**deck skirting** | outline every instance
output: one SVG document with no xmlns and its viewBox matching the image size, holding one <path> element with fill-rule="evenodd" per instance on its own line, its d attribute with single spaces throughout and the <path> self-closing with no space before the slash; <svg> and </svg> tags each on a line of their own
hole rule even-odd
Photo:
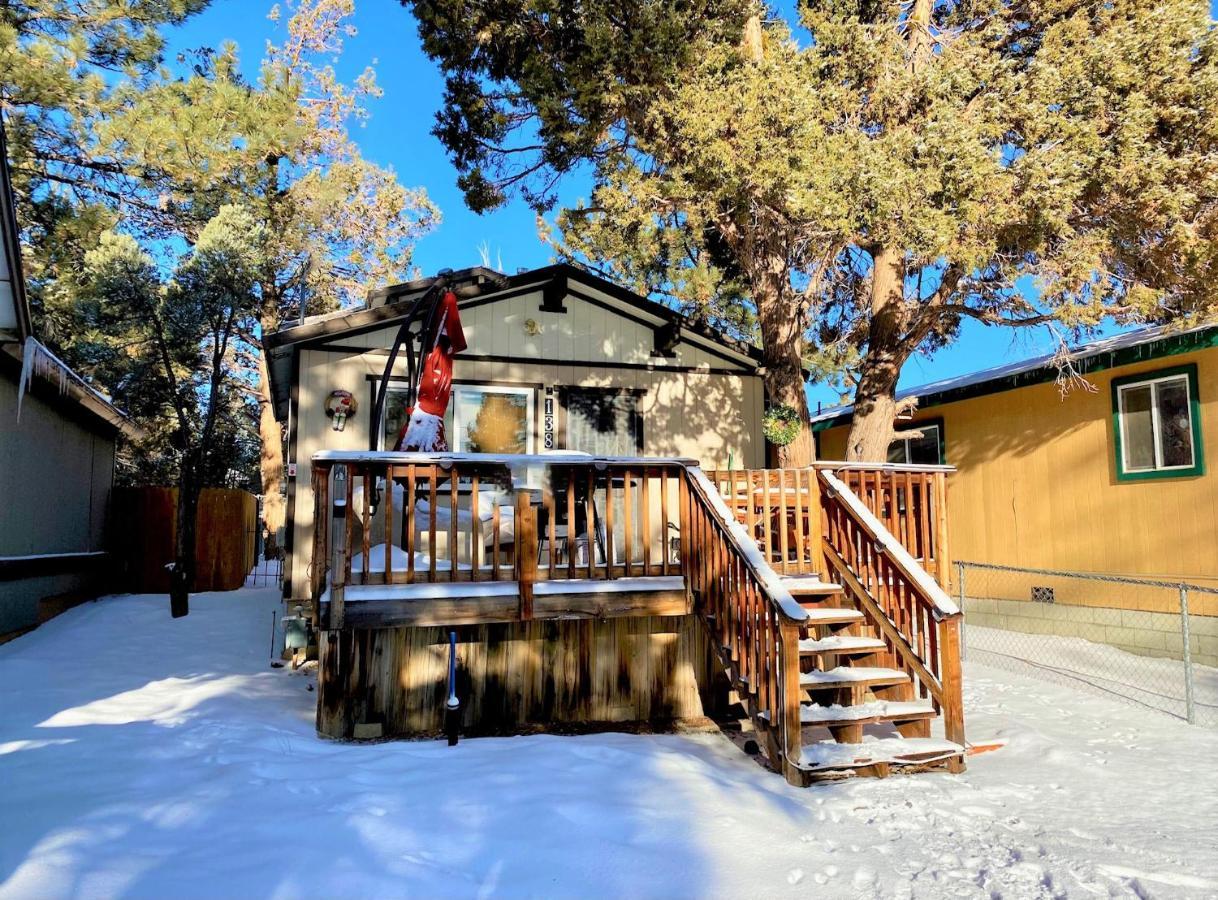
<svg viewBox="0 0 1218 900">
<path fill-rule="evenodd" d="M 715 668 L 704 628 L 693 615 L 637 616 L 602 619 L 555 619 L 456 627 L 458 642 L 457 682 L 462 708 L 462 734 L 473 736 L 590 726 L 665 728 L 672 723 L 711 715 L 719 706 L 712 689 Z M 341 739 L 353 738 L 356 724 L 379 723 L 385 736 L 430 736 L 443 730 L 449 645 L 447 627 L 398 627 L 363 629 L 350 627 L 320 635 L 317 728 L 321 735 Z"/>
</svg>

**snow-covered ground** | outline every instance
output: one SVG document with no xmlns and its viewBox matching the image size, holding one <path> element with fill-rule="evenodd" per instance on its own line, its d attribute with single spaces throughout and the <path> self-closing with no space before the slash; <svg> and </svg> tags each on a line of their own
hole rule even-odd
<svg viewBox="0 0 1218 900">
<path fill-rule="evenodd" d="M 267 665 L 274 590 L 193 597 L 190 617 L 172 621 L 165 597 L 122 597 L 80 607 L 0 649 L 0 897 L 158 897 L 557 896 L 1088 897 L 1097 896 L 1218 897 L 1218 734 L 1162 715 L 971 663 L 967 673 L 968 728 L 972 740 L 1006 739 L 1006 748 L 970 758 L 968 772 L 857 780 L 800 790 L 762 769 L 721 736 L 541 736 L 442 743 L 334 744 L 314 737 L 310 678 Z"/>
</svg>

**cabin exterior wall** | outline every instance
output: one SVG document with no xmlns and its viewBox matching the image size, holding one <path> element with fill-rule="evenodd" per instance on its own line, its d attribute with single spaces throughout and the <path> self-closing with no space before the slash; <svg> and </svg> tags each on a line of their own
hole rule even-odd
<svg viewBox="0 0 1218 900">
<path fill-rule="evenodd" d="M 1094 391 L 1077 388 L 1063 395 L 1054 383 L 1038 384 L 921 408 L 907 425 L 936 421 L 943 425 L 944 461 L 958 470 L 949 482 L 948 505 L 953 554 L 955 559 L 1033 568 L 1124 574 L 1185 580 L 1218 587 L 1218 475 L 1211 464 L 1218 446 L 1218 349 L 1207 349 L 1123 365 L 1086 375 Z M 1199 475 L 1131 481 L 1118 479 L 1112 398 L 1112 380 L 1193 364 L 1197 369 L 1202 451 L 1209 470 Z M 1165 592 L 1131 591 L 1089 583 L 1057 588 L 1057 603 L 1085 603 L 1171 612 L 1175 600 Z M 825 459 L 843 458 L 848 426 L 838 426 L 819 432 L 819 456 Z M 1199 597 L 1202 613 L 1216 615 L 1209 598 Z M 1019 589 L 1018 595 L 999 599 L 1030 602 L 1029 592 Z"/>
<path fill-rule="evenodd" d="M 53 596 L 92 588 L 99 583 L 100 568 L 77 559 L 57 560 L 56 555 L 104 552 L 107 506 L 113 480 L 115 438 L 85 426 L 48 402 L 42 390 L 25 394 L 21 403 L 21 419 L 17 422 L 17 379 L 5 370 L 0 375 L 0 483 L 4 512 L 0 517 L 0 560 L 6 561 L 0 569 L 0 635 L 32 627 L 38 622 L 39 602 Z M 17 565 L 13 558 L 40 557 Z"/>
<path fill-rule="evenodd" d="M 707 467 L 760 467 L 766 463 L 761 421 L 765 403 L 762 381 L 754 366 L 709 347 L 682 339 L 666 360 L 653 357 L 654 330 L 641 313 L 622 313 L 569 295 L 564 313 L 542 311 L 540 291 L 461 309 L 468 349 L 454 359 L 454 382 L 526 386 L 535 390 L 534 450 L 545 449 L 546 399 L 553 401 L 555 448 L 563 447 L 559 387 L 624 389 L 637 393 L 644 442 L 639 455 L 694 458 Z M 381 378 L 397 326 L 335 337 L 325 345 L 301 349 L 289 430 L 289 462 L 297 463 L 297 476 L 289 481 L 293 527 L 286 596 L 297 601 L 308 597 L 308 570 L 314 509 L 308 462 L 318 450 L 368 450 L 373 390 Z M 339 433 L 324 414 L 325 400 L 332 390 L 352 391 L 361 407 Z M 404 359 L 396 361 L 394 376 L 404 379 L 408 370 Z"/>
</svg>

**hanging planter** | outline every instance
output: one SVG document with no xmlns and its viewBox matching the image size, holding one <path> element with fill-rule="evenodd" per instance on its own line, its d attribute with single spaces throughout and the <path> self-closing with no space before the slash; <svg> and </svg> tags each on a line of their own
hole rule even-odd
<svg viewBox="0 0 1218 900">
<path fill-rule="evenodd" d="M 797 410 L 787 404 L 776 404 L 767 409 L 763 418 L 763 434 L 768 441 L 775 446 L 782 447 L 789 445 L 799 436 L 801 425 Z"/>
</svg>

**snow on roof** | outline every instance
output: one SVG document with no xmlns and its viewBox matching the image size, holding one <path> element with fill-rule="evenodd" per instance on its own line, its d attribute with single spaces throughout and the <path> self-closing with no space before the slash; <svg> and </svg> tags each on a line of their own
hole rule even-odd
<svg viewBox="0 0 1218 900">
<path fill-rule="evenodd" d="M 920 398 L 973 386 L 1051 367 L 1055 364 L 1058 354 L 1050 353 L 964 375 L 928 383 L 916 387 L 898 390 L 896 399 Z M 1213 323 L 1179 331 L 1171 326 L 1156 326 L 1137 329 L 1077 346 L 1069 352 L 1069 359 L 1074 362 L 1153 342 L 1162 338 L 1191 335 L 1215 328 Z M 845 404 L 822 409 L 811 417 L 813 424 L 852 414 L 854 404 Z"/>
</svg>

